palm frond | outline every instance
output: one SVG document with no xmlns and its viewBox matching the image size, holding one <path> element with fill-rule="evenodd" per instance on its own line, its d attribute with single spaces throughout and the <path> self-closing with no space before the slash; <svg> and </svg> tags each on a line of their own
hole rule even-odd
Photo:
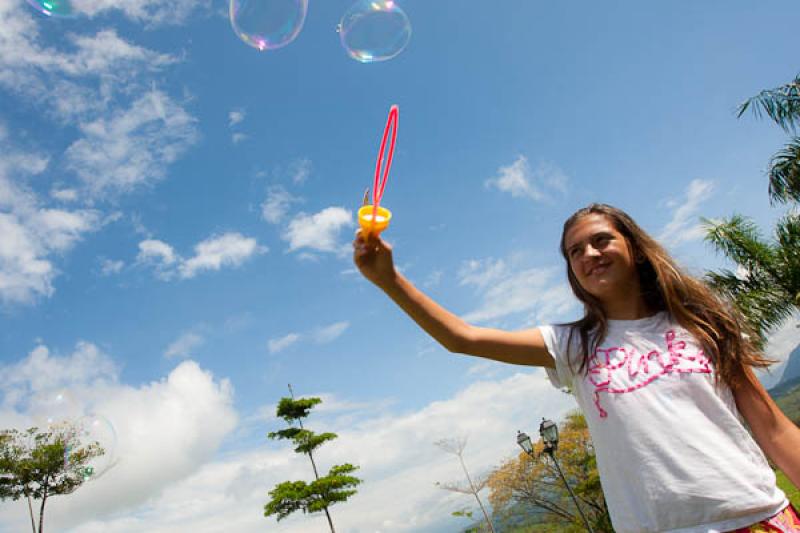
<svg viewBox="0 0 800 533">
<path fill-rule="evenodd" d="M 786 290 L 793 298 L 795 305 L 800 306 L 800 214 L 794 213 L 789 213 L 777 221 L 775 231 L 775 237 L 778 244 L 776 256 L 782 275 L 782 283 Z"/>
<path fill-rule="evenodd" d="M 787 132 L 795 130 L 800 123 L 800 74 L 792 82 L 776 88 L 762 91 L 758 94 L 748 99 L 739 106 L 736 117 L 740 117 L 750 108 L 754 115 L 759 118 L 765 114 Z"/>
<path fill-rule="evenodd" d="M 772 203 L 800 202 L 800 137 L 794 137 L 785 148 L 777 153 L 771 160 L 768 172 L 769 182 L 769 195 Z"/>
<path fill-rule="evenodd" d="M 728 270 L 723 270 L 719 272 L 707 272 L 706 277 L 707 283 L 719 292 L 730 299 L 746 319 L 753 331 L 757 332 L 759 339 L 758 344 L 763 344 L 769 332 L 775 329 L 791 316 L 795 307 L 781 287 L 765 284 L 763 280 L 748 279 L 750 276 L 740 277 Z"/>
<path fill-rule="evenodd" d="M 772 274 L 775 270 L 775 264 L 774 250 L 768 243 L 764 242 L 756 225 L 751 219 L 738 215 L 733 215 L 730 219 L 717 222 L 706 219 L 701 219 L 707 233 L 705 240 L 730 259 L 752 272 L 761 270 Z"/>
</svg>

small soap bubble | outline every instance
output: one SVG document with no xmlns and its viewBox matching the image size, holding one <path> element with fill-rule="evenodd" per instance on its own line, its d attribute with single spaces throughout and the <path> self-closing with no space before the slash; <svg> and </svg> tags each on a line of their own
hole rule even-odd
<svg viewBox="0 0 800 533">
<path fill-rule="evenodd" d="M 308 5 L 308 0 L 230 0 L 229 9 L 230 22 L 234 31 L 244 42 L 260 51 L 271 50 L 283 47 L 292 42 L 301 31 L 305 21 Z"/>
<path fill-rule="evenodd" d="M 73 18 L 77 13 L 71 0 L 26 0 L 34 9 L 49 17 L 60 18 Z"/>
<path fill-rule="evenodd" d="M 392 59 L 403 51 L 409 43 L 411 35 L 411 25 L 407 16 L 394 0 L 358 0 L 343 16 L 337 30 L 343 47 L 352 58 L 363 63 L 377 62 Z"/>
</svg>

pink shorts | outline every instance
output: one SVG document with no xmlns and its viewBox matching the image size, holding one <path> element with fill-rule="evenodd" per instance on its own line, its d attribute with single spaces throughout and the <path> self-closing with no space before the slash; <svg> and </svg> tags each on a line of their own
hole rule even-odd
<svg viewBox="0 0 800 533">
<path fill-rule="evenodd" d="M 748 527 L 738 529 L 729 533 L 800 533 L 800 515 L 799 517 L 797 511 L 791 504 L 782 511 L 770 518 Z"/>
</svg>

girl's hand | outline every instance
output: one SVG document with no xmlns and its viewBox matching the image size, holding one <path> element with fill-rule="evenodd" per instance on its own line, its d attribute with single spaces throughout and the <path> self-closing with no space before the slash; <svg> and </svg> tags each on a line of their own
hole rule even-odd
<svg viewBox="0 0 800 533">
<path fill-rule="evenodd" d="M 355 264 L 363 275 L 377 286 L 383 287 L 395 279 L 396 273 L 392 256 L 392 247 L 384 241 L 378 236 L 369 235 L 366 240 L 359 229 L 353 242 L 354 251 L 353 256 Z"/>
</svg>

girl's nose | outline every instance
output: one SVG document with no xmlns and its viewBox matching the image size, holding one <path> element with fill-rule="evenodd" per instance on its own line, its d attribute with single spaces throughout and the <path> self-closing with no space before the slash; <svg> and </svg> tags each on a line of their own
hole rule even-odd
<svg viewBox="0 0 800 533">
<path fill-rule="evenodd" d="M 596 257 L 601 255 L 600 251 L 590 244 L 587 244 L 584 254 L 585 257 Z"/>
</svg>

